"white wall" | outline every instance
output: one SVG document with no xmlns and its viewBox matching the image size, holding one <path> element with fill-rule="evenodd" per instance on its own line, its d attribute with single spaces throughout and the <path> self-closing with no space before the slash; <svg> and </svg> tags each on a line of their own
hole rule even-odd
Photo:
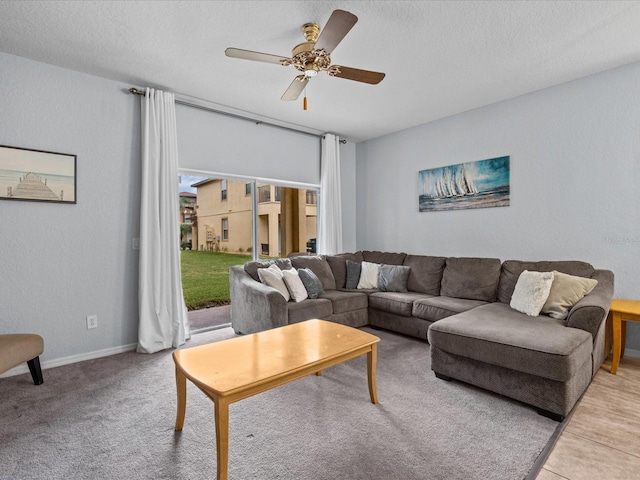
<svg viewBox="0 0 640 480">
<path fill-rule="evenodd" d="M 374 249 L 447 256 L 485 256 L 503 259 L 542 260 L 578 259 L 614 272 L 616 279 L 615 297 L 640 299 L 640 94 L 640 64 L 634 64 L 361 143 L 357 145 L 357 249 Z M 511 156 L 511 203 L 510 207 L 457 211 L 419 213 L 418 208 L 417 175 L 419 170 L 495 157 Z M 640 326 L 629 321 L 627 348 L 640 355 Z"/>
<path fill-rule="evenodd" d="M 0 265 L 0 333 L 30 332 L 43 335 L 45 342 L 44 362 L 65 357 L 81 358 L 83 354 L 135 343 L 137 339 L 137 253 L 131 249 L 131 238 L 137 235 L 139 220 L 139 104 L 133 96 L 122 93 L 128 86 L 103 79 L 0 53 L 0 144 L 77 155 L 77 205 L 0 200 L 0 245 L 2 249 Z M 98 315 L 98 329 L 87 330 L 85 318 L 89 313 Z"/>
</svg>

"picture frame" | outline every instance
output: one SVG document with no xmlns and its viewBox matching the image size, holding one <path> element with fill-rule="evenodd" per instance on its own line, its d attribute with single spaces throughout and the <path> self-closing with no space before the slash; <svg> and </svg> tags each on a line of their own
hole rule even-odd
<svg viewBox="0 0 640 480">
<path fill-rule="evenodd" d="M 419 212 L 427 212 L 498 207 L 505 207 L 510 205 L 510 156 L 499 157 L 418 171 L 418 206 Z"/>
<path fill-rule="evenodd" d="M 31 201 L 72 204 L 77 204 L 77 155 L 68 154 L 10 146 L 0 145 L 0 199 L 5 200 Z"/>
</svg>

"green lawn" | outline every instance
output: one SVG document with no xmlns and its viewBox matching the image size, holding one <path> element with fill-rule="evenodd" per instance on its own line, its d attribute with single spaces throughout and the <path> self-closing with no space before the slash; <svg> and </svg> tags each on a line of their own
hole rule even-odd
<svg viewBox="0 0 640 480">
<path fill-rule="evenodd" d="M 228 304 L 230 300 L 229 275 L 229 266 L 243 264 L 251 259 L 251 255 L 234 254 L 215 252 L 193 251 L 181 251 L 182 282 L 185 301 L 189 310 L 197 309 Z"/>
</svg>

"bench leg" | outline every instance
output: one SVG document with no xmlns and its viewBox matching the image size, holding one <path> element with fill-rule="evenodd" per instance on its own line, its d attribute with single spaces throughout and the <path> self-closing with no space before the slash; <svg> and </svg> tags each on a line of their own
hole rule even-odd
<svg viewBox="0 0 640 480">
<path fill-rule="evenodd" d="M 39 359 L 39 355 L 27 362 L 34 384 L 35 385 L 39 385 L 43 383 L 43 378 Z"/>
</svg>

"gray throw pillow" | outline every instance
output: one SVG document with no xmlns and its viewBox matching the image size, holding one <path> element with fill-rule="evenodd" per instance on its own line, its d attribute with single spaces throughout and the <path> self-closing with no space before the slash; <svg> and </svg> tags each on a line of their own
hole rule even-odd
<svg viewBox="0 0 640 480">
<path fill-rule="evenodd" d="M 346 289 L 356 289 L 360 278 L 361 272 L 361 263 L 351 261 L 346 259 L 346 269 L 347 273 L 346 280 Z"/>
<path fill-rule="evenodd" d="M 299 268 L 298 271 L 299 276 L 308 294 L 308 298 L 314 299 L 317 298 L 324 293 L 324 289 L 320 280 L 310 268 Z"/>
<path fill-rule="evenodd" d="M 380 266 L 378 281 L 378 289 L 382 291 L 393 292 L 407 292 L 407 282 L 410 270 L 410 266 L 392 265 L 383 265 Z"/>
</svg>

